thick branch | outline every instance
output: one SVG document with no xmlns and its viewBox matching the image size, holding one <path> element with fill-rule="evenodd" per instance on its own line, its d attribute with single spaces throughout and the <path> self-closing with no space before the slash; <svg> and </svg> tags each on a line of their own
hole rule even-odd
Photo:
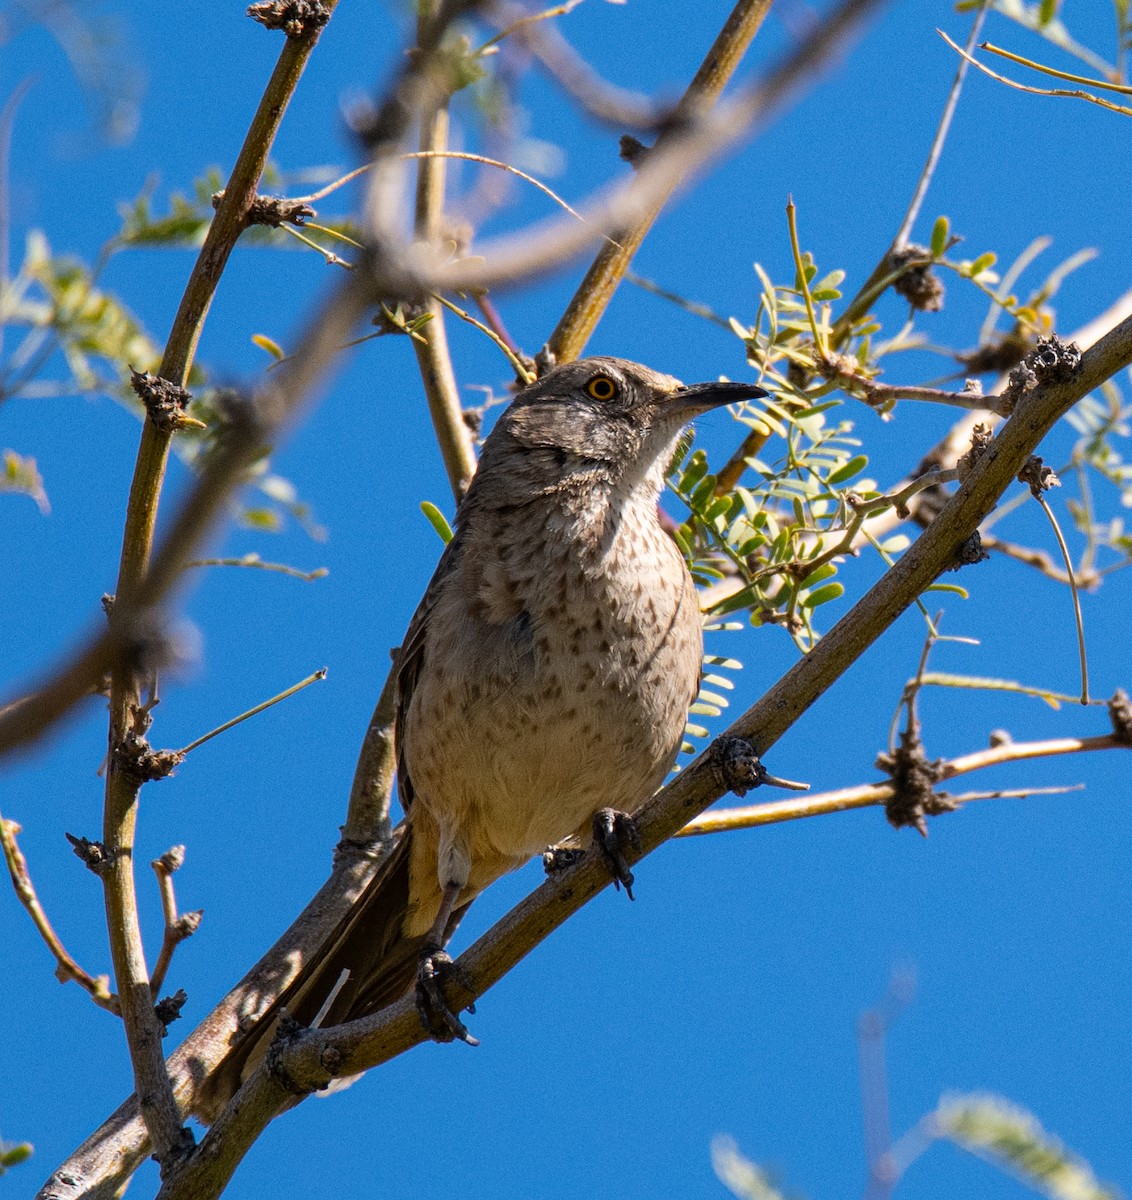
<svg viewBox="0 0 1132 1200">
<path fill-rule="evenodd" d="M 1024 395 L 988 451 L 981 457 L 939 517 L 901 559 L 806 656 L 728 730 L 727 736 L 746 739 L 762 755 L 949 565 L 1060 415 L 1113 373 L 1132 362 L 1132 318 L 1113 331 L 1084 356 L 1076 373 L 1067 381 L 1038 387 Z M 194 1158 L 161 1188 L 160 1200 L 204 1199 L 218 1196 L 249 1147 L 291 1097 L 279 1080 L 287 1077 L 299 1090 L 323 1087 L 334 1077 L 372 1068 L 425 1039 L 411 997 L 382 1012 L 333 1029 L 306 1031 L 278 1050 L 276 1071 L 258 1068 L 207 1135 Z M 457 1012 L 492 986 L 559 925 L 611 882 L 601 857 L 592 855 L 541 886 L 461 956 L 458 967 L 469 988 L 457 983 L 446 990 L 449 1002 Z M 726 787 L 710 749 L 658 794 L 636 816 L 643 855 L 658 847 L 722 795 Z"/>
<path fill-rule="evenodd" d="M 137 1091 L 158 1160 L 166 1166 L 184 1152 L 186 1140 L 165 1068 L 161 1043 L 164 1031 L 154 1009 L 136 904 L 133 858 L 138 799 L 142 778 L 124 767 L 119 751 L 136 722 L 140 696 L 139 672 L 119 662 L 111 677 L 109 755 L 102 836 L 109 860 L 102 875 L 109 941 Z M 183 388 L 207 312 L 231 251 L 242 232 L 283 113 L 317 39 L 317 28 L 301 37 L 288 38 L 248 132 L 215 217 L 190 276 L 163 355 L 159 377 Z M 116 598 L 118 609 L 133 602 L 148 570 L 159 500 L 172 433 L 171 423 L 147 418 L 144 423 L 126 514 Z"/>
</svg>

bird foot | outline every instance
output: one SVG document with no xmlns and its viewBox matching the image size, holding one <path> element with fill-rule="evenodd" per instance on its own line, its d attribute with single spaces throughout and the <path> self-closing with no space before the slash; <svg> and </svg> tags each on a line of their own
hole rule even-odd
<svg viewBox="0 0 1132 1200">
<path fill-rule="evenodd" d="M 603 808 L 596 813 L 593 821 L 594 839 L 613 877 L 615 887 L 624 886 L 629 899 L 633 899 L 632 887 L 635 878 L 624 856 L 624 850 L 629 847 L 635 852 L 640 853 L 641 844 L 635 821 L 626 813 L 610 808 Z"/>
<path fill-rule="evenodd" d="M 438 949 L 427 949 L 419 960 L 415 996 L 417 1010 L 423 1027 L 432 1039 L 439 1042 L 459 1040 L 473 1046 L 480 1044 L 449 1006 L 443 994 L 443 984 L 450 979 L 454 979 L 470 990 L 468 983 L 447 953 Z M 473 1014 L 476 1008 L 472 1003 L 466 1010 Z"/>
</svg>

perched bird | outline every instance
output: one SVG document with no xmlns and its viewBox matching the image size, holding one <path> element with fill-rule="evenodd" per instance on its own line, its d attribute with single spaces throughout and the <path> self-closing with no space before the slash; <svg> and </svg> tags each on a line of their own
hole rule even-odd
<svg viewBox="0 0 1132 1200">
<path fill-rule="evenodd" d="M 565 839 L 597 840 L 621 882 L 633 882 L 618 848 L 627 827 L 620 814 L 635 810 L 655 791 L 673 765 L 702 671 L 702 626 L 696 593 L 682 554 L 659 520 L 657 503 L 678 434 L 688 421 L 711 408 L 766 395 L 755 385 L 717 382 L 690 386 L 625 359 L 594 357 L 557 366 L 517 394 L 485 441 L 477 472 L 455 514 L 455 532 L 410 623 L 397 663 L 397 775 L 408 830 L 322 956 L 307 966 L 282 1002 L 300 1021 L 311 1021 L 345 970 L 350 973 L 320 1023 L 328 1026 L 378 1010 L 417 987 L 422 1018 L 435 1038 L 471 1038 L 457 1017 L 446 1010 L 437 983 L 447 958 L 442 949 L 471 900 L 496 879 Z M 245 1073 L 259 1026 L 210 1078 L 199 1107 L 212 1115 Z"/>
</svg>

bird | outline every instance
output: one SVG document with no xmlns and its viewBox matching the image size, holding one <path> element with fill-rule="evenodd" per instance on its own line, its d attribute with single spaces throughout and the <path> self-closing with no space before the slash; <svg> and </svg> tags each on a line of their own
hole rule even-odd
<svg viewBox="0 0 1132 1200">
<path fill-rule="evenodd" d="M 660 786 L 674 764 L 703 669 L 702 620 L 693 582 L 681 550 L 661 522 L 658 502 L 678 438 L 691 419 L 714 408 L 768 395 L 753 383 L 717 382 L 690 385 L 627 359 L 599 356 L 558 364 L 518 392 L 483 443 L 478 467 L 455 513 L 454 530 L 412 619 L 395 661 L 397 783 L 406 823 L 404 833 L 334 937 L 280 1000 L 292 1017 L 308 1024 L 319 1011 L 323 1027 L 376 1012 L 416 988 L 423 1023 L 436 1040 L 475 1040 L 444 1003 L 440 985 L 451 964 L 444 949 L 470 902 L 490 884 L 550 847 L 596 843 L 619 883 L 634 882 L 621 852 L 634 833 L 630 815 Z M 218 1067 L 197 1099 L 198 1115 L 213 1117 L 263 1050 L 263 1020 Z"/>
</svg>

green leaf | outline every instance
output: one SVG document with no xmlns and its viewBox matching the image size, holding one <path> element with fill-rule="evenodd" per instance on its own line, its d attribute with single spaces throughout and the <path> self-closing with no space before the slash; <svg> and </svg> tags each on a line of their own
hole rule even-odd
<svg viewBox="0 0 1132 1200">
<path fill-rule="evenodd" d="M 703 512 L 713 496 L 716 483 L 715 475 L 707 474 L 699 483 L 689 498 L 689 502 L 692 509 L 699 514 Z"/>
<path fill-rule="evenodd" d="M 965 689 L 999 691 L 1029 696 L 1040 699 L 1055 710 L 1059 710 L 1062 703 L 1078 702 L 1080 698 L 1056 692 L 1050 689 L 1025 685 L 1013 680 L 997 678 L 970 676 L 936 672 L 926 672 L 921 677 L 921 682 L 926 686 L 936 686 Z"/>
<path fill-rule="evenodd" d="M 968 269 L 971 277 L 976 277 L 986 271 L 996 263 L 997 259 L 997 255 L 993 252 L 986 252 L 974 260 L 970 265 Z"/>
<path fill-rule="evenodd" d="M 933 226 L 930 242 L 930 248 L 933 258 L 940 258 L 946 250 L 950 232 L 949 221 L 946 216 L 939 216 Z"/>
<path fill-rule="evenodd" d="M 844 594 L 844 586 L 838 582 L 832 582 L 806 594 L 801 600 L 802 607 L 813 608 L 838 598 Z"/>
<path fill-rule="evenodd" d="M 799 586 L 802 591 L 813 587 L 836 574 L 837 568 L 833 563 L 825 563 L 816 569 L 803 579 Z"/>
<path fill-rule="evenodd" d="M 421 501 L 420 509 L 439 536 L 446 546 L 452 539 L 453 532 L 446 518 L 437 506 L 428 501 Z"/>
<path fill-rule="evenodd" d="M 703 450 L 696 450 L 691 456 L 679 480 L 679 491 L 685 495 L 690 494 L 707 472 L 708 467 L 706 455 Z"/>
<path fill-rule="evenodd" d="M 240 523 L 248 527 L 269 532 L 278 532 L 282 527 L 282 522 L 277 511 L 271 509 L 259 507 L 246 507 L 240 514 Z"/>
<path fill-rule="evenodd" d="M 857 455 L 829 475 L 827 481 L 832 486 L 836 486 L 852 478 L 867 466 L 868 460 L 865 455 Z"/>
<path fill-rule="evenodd" d="M 277 361 L 281 361 L 285 358 L 285 354 L 281 347 L 274 340 L 263 334 L 253 334 L 250 339 L 255 345 L 262 349 L 270 355 Z"/>
</svg>

